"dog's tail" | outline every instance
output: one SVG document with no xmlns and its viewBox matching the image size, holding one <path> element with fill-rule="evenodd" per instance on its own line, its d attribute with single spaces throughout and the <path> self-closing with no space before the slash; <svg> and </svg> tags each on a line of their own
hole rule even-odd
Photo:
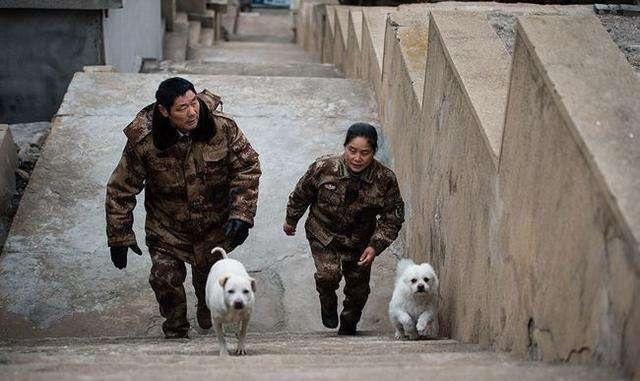
<svg viewBox="0 0 640 381">
<path fill-rule="evenodd" d="M 214 253 L 219 252 L 222 258 L 225 259 L 228 257 L 227 254 L 227 253 L 223 248 L 219 247 L 216 247 L 211 250 L 211 254 L 216 254 Z"/>
<path fill-rule="evenodd" d="M 401 276 L 408 267 L 415 264 L 412 259 L 407 258 L 403 258 L 398 262 L 396 272 L 396 277 L 397 277 Z"/>
</svg>

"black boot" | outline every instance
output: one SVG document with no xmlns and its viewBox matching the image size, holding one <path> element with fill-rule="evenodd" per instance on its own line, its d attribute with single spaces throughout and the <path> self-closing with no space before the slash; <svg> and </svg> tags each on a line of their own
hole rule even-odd
<svg viewBox="0 0 640 381">
<path fill-rule="evenodd" d="M 344 310 L 340 317 L 340 326 L 338 330 L 338 335 L 345 336 L 352 336 L 357 335 L 357 326 L 361 313 L 359 310 L 358 312 L 346 313 Z"/>
<path fill-rule="evenodd" d="M 210 311 L 207 307 L 206 305 L 202 306 L 198 304 L 197 311 L 197 321 L 199 326 L 203 329 L 210 329 L 212 326 L 211 312 Z"/>
<path fill-rule="evenodd" d="M 320 295 L 321 314 L 322 320 L 323 325 L 327 328 L 336 328 L 338 325 L 337 302 L 337 298 L 334 292 L 333 295 Z"/>
</svg>

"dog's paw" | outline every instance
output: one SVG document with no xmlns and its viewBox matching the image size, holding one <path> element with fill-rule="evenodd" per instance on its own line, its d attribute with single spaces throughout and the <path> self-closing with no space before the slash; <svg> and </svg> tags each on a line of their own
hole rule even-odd
<svg viewBox="0 0 640 381">
<path fill-rule="evenodd" d="M 226 349 L 224 350 L 221 349 L 219 353 L 220 358 L 221 357 L 225 357 L 229 356 L 229 352 Z"/>
<path fill-rule="evenodd" d="M 244 347 L 240 347 L 235 350 L 234 354 L 238 356 L 245 356 L 247 353 L 245 348 Z"/>
</svg>

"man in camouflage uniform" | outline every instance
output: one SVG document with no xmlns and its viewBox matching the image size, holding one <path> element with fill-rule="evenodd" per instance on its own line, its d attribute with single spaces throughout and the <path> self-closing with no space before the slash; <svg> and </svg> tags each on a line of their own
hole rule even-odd
<svg viewBox="0 0 640 381">
<path fill-rule="evenodd" d="M 358 174 L 349 169 L 346 159 L 349 137 L 345 143 L 345 154 L 321 157 L 314 162 L 297 184 L 289 199 L 284 230 L 289 235 L 295 234 L 295 227 L 309 205 L 310 210 L 305 227 L 316 269 L 315 280 L 320 299 L 323 324 L 329 328 L 334 328 L 338 325 L 336 292 L 343 274 L 346 282 L 344 290 L 345 296 L 338 334 L 354 334 L 370 291 L 369 285 L 371 266 L 374 257 L 383 252 L 396 238 L 404 220 L 404 205 L 394 173 L 372 157 L 377 145 L 377 134 L 372 145 L 371 163 Z"/>
<path fill-rule="evenodd" d="M 185 261 L 192 266 L 193 284 L 197 300 L 197 319 L 200 326 L 206 329 L 211 327 L 211 317 L 205 301 L 205 285 L 209 269 L 219 258 L 210 255 L 211 248 L 220 246 L 230 251 L 245 240 L 252 225 L 257 206 L 259 178 L 261 174 L 258 156 L 242 132 L 231 118 L 216 111 L 221 99 L 206 90 L 197 95 L 192 84 L 181 78 L 171 78 L 161 83 L 156 94 L 157 102 L 144 108 L 124 130 L 127 140 L 122 156 L 108 183 L 106 201 L 107 235 L 113 263 L 119 269 L 126 267 L 126 256 L 129 248 L 140 255 L 133 229 L 133 211 L 136 204 L 136 195 L 145 189 L 146 241 L 151 256 L 152 266 L 149 281 L 158 301 L 161 315 L 166 319 L 162 327 L 166 338 L 187 337 L 189 327 L 184 286 L 186 275 Z"/>
</svg>

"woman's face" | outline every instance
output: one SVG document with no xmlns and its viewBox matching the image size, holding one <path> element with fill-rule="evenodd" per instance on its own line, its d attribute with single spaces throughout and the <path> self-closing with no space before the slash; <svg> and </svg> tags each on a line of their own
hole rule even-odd
<svg viewBox="0 0 640 381">
<path fill-rule="evenodd" d="M 355 137 L 345 146 L 344 157 L 346 163 L 349 169 L 354 173 L 358 173 L 364 170 L 372 163 L 374 155 L 373 149 L 367 140 L 362 137 Z"/>
</svg>

